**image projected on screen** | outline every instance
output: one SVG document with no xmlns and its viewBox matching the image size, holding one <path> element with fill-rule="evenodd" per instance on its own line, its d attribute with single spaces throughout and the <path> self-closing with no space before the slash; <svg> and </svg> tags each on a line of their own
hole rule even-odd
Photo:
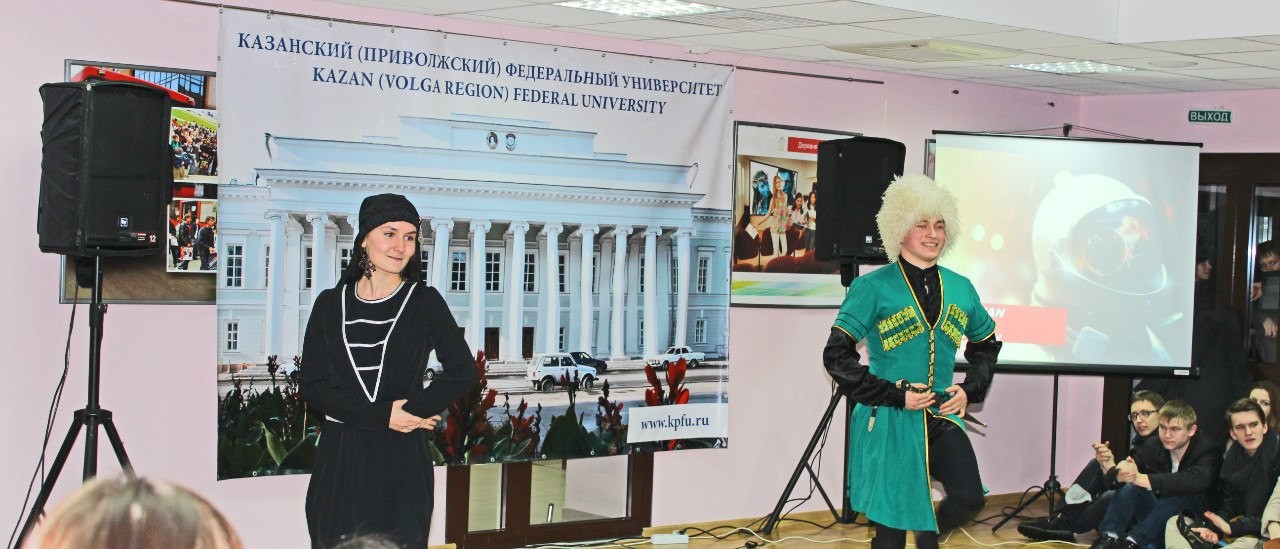
<svg viewBox="0 0 1280 549">
<path fill-rule="evenodd" d="M 1199 146 L 1192 144 L 988 135 L 937 132 L 936 179 L 958 198 L 961 231 L 950 234 L 957 247 L 941 264 L 970 278 L 983 298 L 1004 344 L 999 361 L 1005 368 L 1059 372 L 1116 372 L 1186 374 L 1190 367 Z"/>
</svg>

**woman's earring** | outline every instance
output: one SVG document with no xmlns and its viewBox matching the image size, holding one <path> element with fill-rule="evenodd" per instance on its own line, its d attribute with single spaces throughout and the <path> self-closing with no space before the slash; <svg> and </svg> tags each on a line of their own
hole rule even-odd
<svg viewBox="0 0 1280 549">
<path fill-rule="evenodd" d="M 366 252 L 362 256 L 359 262 L 359 266 L 363 272 L 363 273 L 366 278 L 371 278 L 374 272 L 375 268 Z"/>
</svg>

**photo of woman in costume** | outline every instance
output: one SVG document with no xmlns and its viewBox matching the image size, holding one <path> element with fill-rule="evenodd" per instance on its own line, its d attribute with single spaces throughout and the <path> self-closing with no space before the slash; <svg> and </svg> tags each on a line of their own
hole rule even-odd
<svg viewBox="0 0 1280 549">
<path fill-rule="evenodd" d="M 852 507 L 877 525 L 873 549 L 903 549 L 907 530 L 914 531 L 918 549 L 937 549 L 938 537 L 970 521 L 985 504 L 976 458 L 964 426 L 968 404 L 984 401 L 1001 346 L 995 335 L 995 325 L 968 279 L 937 264 L 939 259 L 955 243 L 948 236 L 962 234 L 954 198 L 924 175 L 908 175 L 893 182 L 885 191 L 883 205 L 876 219 L 887 253 L 895 262 L 856 278 L 846 294 L 824 350 L 824 365 L 832 377 L 856 404 L 850 419 L 849 498 Z M 967 337 L 964 355 L 970 366 L 964 383 L 953 382 L 956 352 Z M 948 496 L 934 509 L 929 478 L 941 482 Z M 859 365 L 858 341 L 865 339 L 870 366 Z"/>
<path fill-rule="evenodd" d="M 474 358 L 440 292 L 421 281 L 418 235 L 421 221 L 416 208 L 403 195 L 383 194 L 367 197 L 360 206 L 354 256 L 336 287 L 322 291 L 313 305 L 304 338 L 300 378 L 300 395 L 325 418 L 306 499 L 306 512 L 312 548 L 326 548 L 357 535 L 382 534 L 404 547 L 426 547 L 434 496 L 433 464 L 428 445 L 428 430 L 434 428 L 441 412 L 477 382 Z M 423 387 L 425 369 L 432 350 L 444 367 L 428 387 Z"/>
</svg>

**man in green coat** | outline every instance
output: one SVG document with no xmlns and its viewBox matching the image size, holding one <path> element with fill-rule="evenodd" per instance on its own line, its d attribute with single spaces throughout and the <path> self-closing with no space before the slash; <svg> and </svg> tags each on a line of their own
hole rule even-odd
<svg viewBox="0 0 1280 549">
<path fill-rule="evenodd" d="M 895 181 L 887 188 L 877 222 L 888 256 L 895 261 L 855 280 L 847 292 L 824 351 L 824 365 L 840 387 L 856 404 L 850 420 L 849 502 L 877 526 L 873 549 L 902 549 L 905 545 L 905 531 L 913 530 L 918 549 L 937 549 L 937 536 L 970 521 L 984 505 L 983 489 L 975 456 L 962 422 L 968 404 L 984 401 L 1001 345 L 995 334 L 996 327 L 967 278 L 937 265 L 939 257 L 952 246 L 947 233 L 960 234 L 955 198 L 924 175 L 908 175 Z M 953 383 L 956 352 L 967 337 L 964 356 L 970 367 L 964 383 Z M 942 483 L 948 497 L 934 509 L 929 482 L 931 476 Z M 856 347 L 859 340 L 866 340 L 870 366 L 861 365 Z"/>
</svg>

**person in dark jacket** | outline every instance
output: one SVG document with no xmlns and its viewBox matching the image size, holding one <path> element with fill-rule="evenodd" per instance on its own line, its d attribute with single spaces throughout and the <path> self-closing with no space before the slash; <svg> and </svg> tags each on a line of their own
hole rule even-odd
<svg viewBox="0 0 1280 549">
<path fill-rule="evenodd" d="M 1280 472 L 1280 436 L 1270 431 L 1265 419 L 1265 413 L 1259 404 L 1250 398 L 1243 398 L 1233 403 L 1228 409 L 1227 416 L 1232 442 L 1225 453 L 1219 479 L 1220 504 L 1218 508 L 1204 513 L 1209 528 L 1191 528 L 1203 539 L 1215 544 L 1219 539 L 1234 538 L 1237 547 L 1260 545 L 1262 514 Z M 1166 526 L 1165 545 L 1170 549 L 1187 549 L 1191 546 L 1179 533 L 1176 522 L 1180 517 L 1174 516 Z"/>
<path fill-rule="evenodd" d="M 355 253 L 339 285 L 321 292 L 312 308 L 304 339 L 300 376 L 300 395 L 325 418 L 306 499 L 306 516 L 313 549 L 329 548 L 356 535 L 383 534 L 403 547 L 426 547 L 434 499 L 433 463 L 426 430 L 434 429 L 439 413 L 479 381 L 473 356 L 440 292 L 418 280 L 421 270 L 417 236 L 421 220 L 415 207 L 402 195 L 384 194 L 368 197 L 361 203 Z M 423 381 L 429 355 L 434 351 L 444 370 L 424 389 Z"/>
<path fill-rule="evenodd" d="M 1032 540 L 1053 540 L 1071 542 L 1082 542 L 1098 527 L 1115 492 L 1108 489 L 1105 473 L 1116 465 L 1115 455 L 1107 441 L 1092 444 L 1096 456 L 1082 470 L 1067 491 L 1064 504 L 1051 516 L 1021 523 L 1018 527 L 1019 533 Z M 1134 455 L 1144 442 L 1155 435 L 1158 428 L 1157 413 L 1166 400 L 1160 395 L 1151 391 L 1141 390 L 1133 394 L 1128 418 L 1136 433 L 1131 441 L 1127 455 Z"/>
<path fill-rule="evenodd" d="M 1108 482 L 1119 487 L 1099 527 L 1099 537 L 1092 545 L 1092 549 L 1138 549 L 1162 544 L 1164 527 L 1168 519 L 1187 509 L 1197 513 L 1203 511 L 1205 497 L 1217 476 L 1221 460 L 1220 448 L 1197 437 L 1195 409 L 1181 401 L 1168 401 L 1159 411 L 1159 436 L 1147 440 L 1134 455 L 1107 471 Z"/>
</svg>

